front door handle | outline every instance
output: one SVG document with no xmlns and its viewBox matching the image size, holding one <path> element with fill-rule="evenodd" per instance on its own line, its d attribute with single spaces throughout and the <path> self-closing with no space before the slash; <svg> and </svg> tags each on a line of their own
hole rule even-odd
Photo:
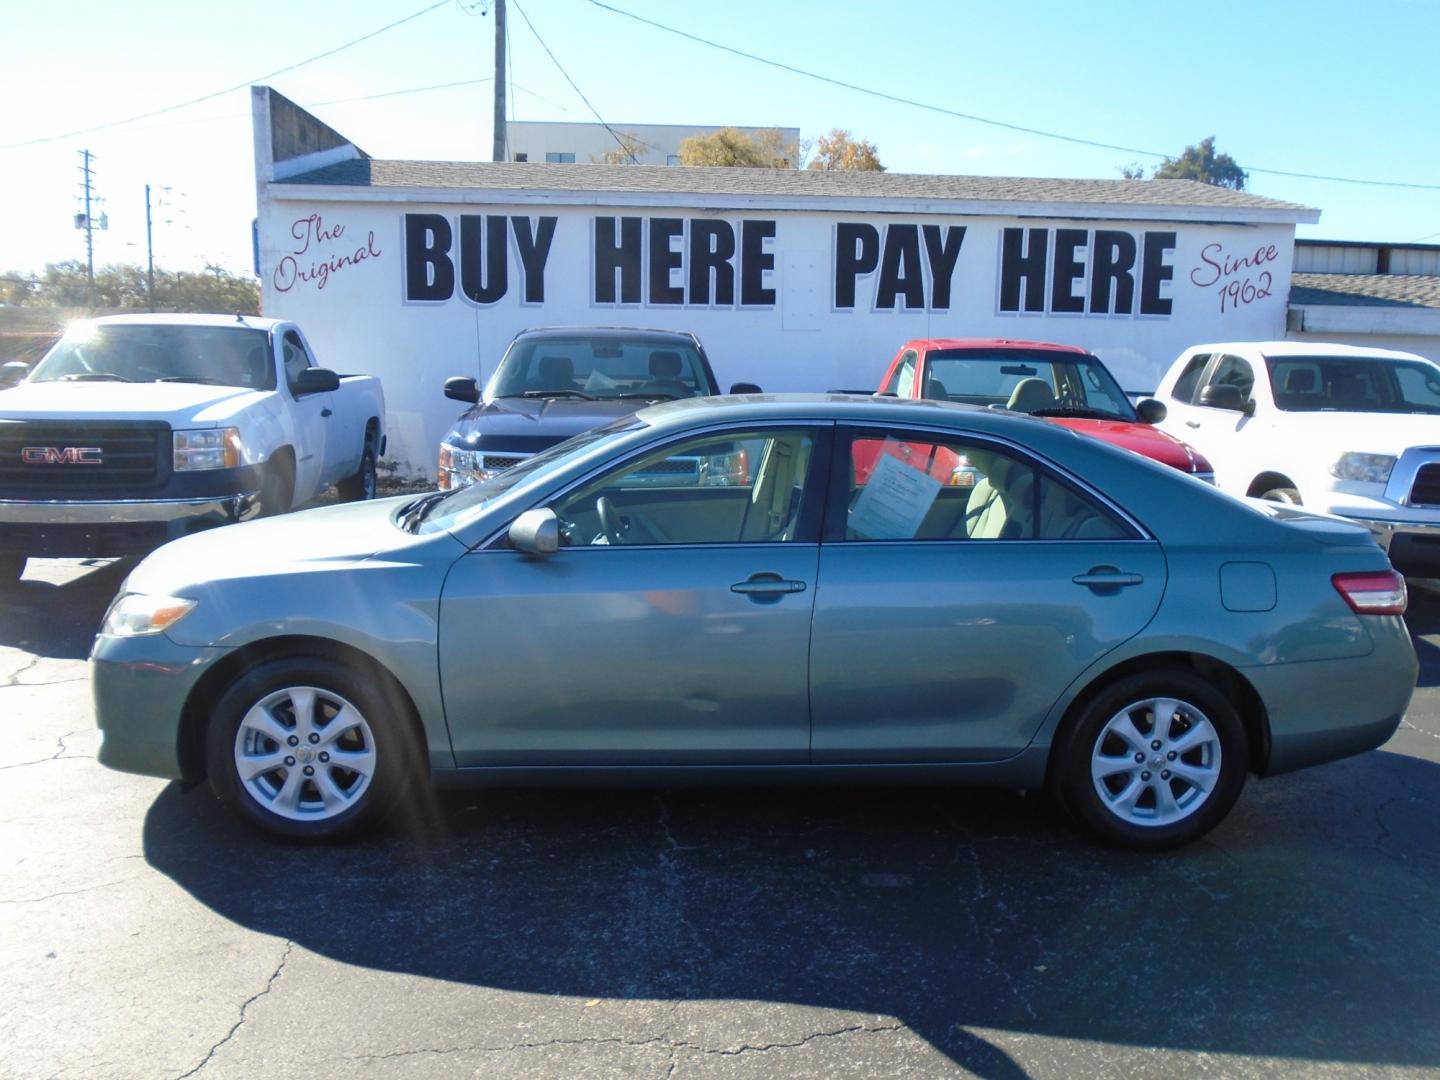
<svg viewBox="0 0 1440 1080">
<path fill-rule="evenodd" d="M 332 415 L 332 410 L 327 407 L 323 407 L 319 415 L 323 418 L 328 417 Z"/>
<path fill-rule="evenodd" d="M 762 572 L 753 575 L 745 581 L 733 584 L 730 588 L 732 592 L 749 596 L 758 600 L 776 599 L 785 594 L 805 592 L 806 583 L 798 580 L 782 578 L 778 573 Z"/>
<path fill-rule="evenodd" d="M 1186 420 L 1185 425 L 1193 429 L 1197 429 L 1201 427 L 1201 423 L 1199 421 L 1191 420 Z"/>
<path fill-rule="evenodd" d="M 1114 589 L 1142 584 L 1144 579 L 1141 574 L 1122 571 L 1113 566 L 1093 566 L 1088 572 L 1071 577 L 1073 583 L 1099 590 L 1104 589 Z"/>
</svg>

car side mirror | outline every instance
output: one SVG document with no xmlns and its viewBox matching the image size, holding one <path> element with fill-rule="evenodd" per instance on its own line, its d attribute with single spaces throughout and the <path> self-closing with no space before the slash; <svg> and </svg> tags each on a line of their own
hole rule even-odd
<svg viewBox="0 0 1440 1080">
<path fill-rule="evenodd" d="M 529 555 L 547 555 L 555 553 L 559 546 L 559 524 L 555 513 L 550 508 L 534 508 L 521 513 L 510 526 L 507 535 L 513 549 Z"/>
<path fill-rule="evenodd" d="M 457 377 L 447 378 L 444 384 L 444 397 L 471 404 L 478 403 L 480 396 L 477 381 L 472 377 Z"/>
<path fill-rule="evenodd" d="M 1200 393 L 1199 405 L 1240 412 L 1248 416 L 1254 413 L 1254 402 L 1246 398 L 1238 386 L 1225 384 L 1206 386 Z"/>
<path fill-rule="evenodd" d="M 735 382 L 730 388 L 729 393 L 733 395 L 754 394 L 758 394 L 763 392 L 760 386 L 756 384 L 748 382 Z"/>
<path fill-rule="evenodd" d="M 5 389 L 16 385 L 25 379 L 29 369 L 28 365 L 22 361 L 9 361 L 0 366 L 0 389 Z"/>
<path fill-rule="evenodd" d="M 1167 406 L 1162 402 L 1153 398 L 1144 398 L 1136 406 L 1137 418 L 1143 423 L 1153 425 L 1162 422 L 1168 414 Z"/>
<path fill-rule="evenodd" d="M 318 393 L 332 392 L 338 389 L 340 383 L 338 374 L 331 369 L 317 368 L 308 368 L 298 374 L 292 386 L 293 394 L 298 397 Z"/>
</svg>

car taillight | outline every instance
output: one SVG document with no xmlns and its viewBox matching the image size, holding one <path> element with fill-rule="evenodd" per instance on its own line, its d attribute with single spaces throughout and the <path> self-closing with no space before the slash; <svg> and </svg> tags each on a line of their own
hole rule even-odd
<svg viewBox="0 0 1440 1080">
<path fill-rule="evenodd" d="M 1403 615 L 1407 607 L 1408 595 L 1404 577 L 1396 571 L 1384 571 L 1348 573 L 1339 573 L 1332 576 L 1333 585 L 1353 611 L 1360 614 L 1393 615 Z"/>
</svg>

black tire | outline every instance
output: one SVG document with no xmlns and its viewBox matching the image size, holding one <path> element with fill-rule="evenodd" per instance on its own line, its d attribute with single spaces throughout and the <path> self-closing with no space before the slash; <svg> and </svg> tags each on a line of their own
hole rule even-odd
<svg viewBox="0 0 1440 1080">
<path fill-rule="evenodd" d="M 261 488 L 259 500 L 260 516 L 265 517 L 275 516 L 286 513 L 292 508 L 294 492 L 294 478 L 293 465 L 284 457 L 271 459 L 264 467 L 261 476 Z"/>
<path fill-rule="evenodd" d="M 215 794 L 251 824 L 272 835 L 291 840 L 328 841 L 353 836 L 379 823 L 399 804 L 421 761 L 408 704 L 395 686 L 376 673 L 325 658 L 303 656 L 271 660 L 254 667 L 233 682 L 214 706 L 204 737 L 208 779 Z M 358 714 L 362 724 L 332 738 L 330 724 L 336 723 L 337 704 Z M 275 767 L 254 773 L 248 780 L 240 775 L 240 756 L 253 756 L 258 766 L 275 759 Z M 289 692 L 315 691 L 309 717 L 302 719 Z M 352 771 L 338 759 L 363 762 L 368 752 L 371 762 Z M 322 738 L 306 733 L 311 720 L 329 722 L 314 725 Z"/>
<path fill-rule="evenodd" d="M 16 583 L 23 575 L 27 562 L 27 556 L 9 554 L 0 554 L 0 587 Z"/>
<path fill-rule="evenodd" d="M 1109 845 L 1136 850 L 1160 850 L 1191 842 L 1213 829 L 1231 809 L 1242 790 L 1248 769 L 1248 741 L 1234 704 L 1216 687 L 1189 670 L 1160 670 L 1123 677 L 1097 694 L 1068 725 L 1057 742 L 1051 777 L 1057 799 L 1094 837 Z M 1144 705 L 1156 699 L 1174 700 L 1179 705 L 1170 724 L 1159 732 L 1152 726 L 1155 710 Z M 1112 721 L 1123 727 L 1122 717 L 1129 719 L 1140 745 L 1114 733 Z M 1185 736 L 1192 731 L 1191 739 L 1204 738 L 1194 749 L 1171 750 L 1171 744 L 1186 747 Z M 1192 776 L 1204 776 L 1205 789 L 1178 776 L 1179 767 Z M 1092 775 L 1092 763 L 1112 773 L 1099 780 Z M 1170 792 L 1170 802 L 1162 806 L 1162 786 Z M 1146 759 L 1138 762 L 1132 755 L 1144 753 Z"/>
<path fill-rule="evenodd" d="M 367 437 L 360 465 L 355 474 L 338 482 L 335 487 L 340 500 L 348 502 L 370 500 L 376 497 L 377 482 L 376 459 L 372 441 Z"/>
<path fill-rule="evenodd" d="M 1260 497 L 1265 500 L 1290 505 L 1300 506 L 1303 502 L 1297 489 L 1290 487 L 1276 487 L 1263 492 Z"/>
</svg>

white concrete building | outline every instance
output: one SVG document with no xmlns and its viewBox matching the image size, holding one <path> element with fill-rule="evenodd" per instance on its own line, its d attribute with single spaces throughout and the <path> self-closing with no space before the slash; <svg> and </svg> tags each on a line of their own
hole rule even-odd
<svg viewBox="0 0 1440 1080">
<path fill-rule="evenodd" d="M 440 391 L 450 374 L 488 378 L 515 332 L 533 325 L 617 324 L 693 330 L 704 343 L 722 387 L 743 379 L 777 392 L 874 387 L 903 342 L 922 337 L 1003 337 L 1077 343 L 1101 355 L 1127 389 L 1149 390 L 1179 351 L 1196 341 L 1279 338 L 1285 336 L 1296 223 L 1317 221 L 1318 210 L 1189 181 L 1079 180 L 565 164 L 386 161 L 375 159 L 271 90 L 254 93 L 258 203 L 258 262 L 265 313 L 299 320 L 325 365 L 382 376 L 389 408 L 390 455 L 401 474 L 434 474 L 436 447 L 458 410 Z"/>
</svg>

